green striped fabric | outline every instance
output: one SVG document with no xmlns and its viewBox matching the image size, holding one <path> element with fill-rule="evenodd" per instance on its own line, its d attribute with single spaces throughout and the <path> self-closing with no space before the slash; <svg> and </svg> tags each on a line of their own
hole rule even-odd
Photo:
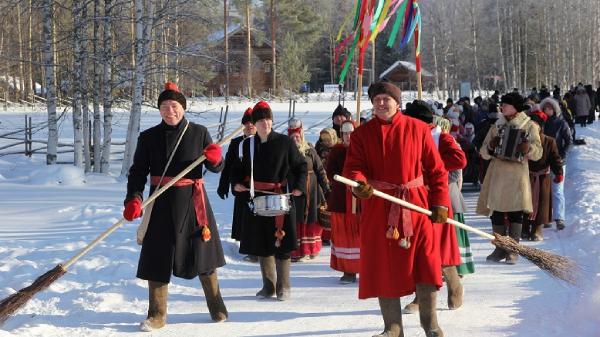
<svg viewBox="0 0 600 337">
<path fill-rule="evenodd" d="M 468 233 L 466 230 L 459 228 L 455 226 L 457 237 L 458 244 L 461 256 L 461 264 L 457 266 L 457 270 L 459 275 L 464 275 L 474 273 L 475 271 L 474 263 L 469 240 Z M 464 217 L 462 213 L 455 213 L 453 219 L 459 222 L 464 223 Z"/>
</svg>

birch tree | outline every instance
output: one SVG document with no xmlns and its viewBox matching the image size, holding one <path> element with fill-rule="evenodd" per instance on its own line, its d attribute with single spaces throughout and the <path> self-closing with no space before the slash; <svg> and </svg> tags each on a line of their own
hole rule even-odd
<svg viewBox="0 0 600 337">
<path fill-rule="evenodd" d="M 148 1 L 145 7 L 142 0 L 135 0 L 135 31 L 136 35 L 135 40 L 135 61 L 132 104 L 127 133 L 125 152 L 121 170 L 121 175 L 126 176 L 132 163 L 134 151 L 137 146 L 137 139 L 139 134 L 141 109 L 143 99 L 142 92 L 145 80 L 145 69 L 148 56 L 152 23 L 151 15 L 153 14 L 153 5 L 152 1 Z M 144 15 L 144 8 L 146 8 L 146 15 Z"/>
<path fill-rule="evenodd" d="M 58 136 L 56 109 L 56 92 L 54 68 L 54 58 L 53 15 L 53 0 L 44 0 L 42 4 L 43 24 L 43 45 L 44 65 L 45 75 L 46 101 L 48 116 L 48 141 L 46 161 L 48 165 L 56 164 L 57 158 Z"/>
<path fill-rule="evenodd" d="M 102 173 L 108 173 L 110 166 L 110 159 L 112 135 L 112 104 L 113 100 L 112 93 L 112 60 L 113 56 L 112 35 L 112 12 L 114 7 L 113 0 L 104 0 L 103 35 L 103 55 L 102 59 L 103 75 L 103 113 L 104 117 L 103 132 L 104 134 L 102 146 L 102 153 L 100 163 Z"/>
</svg>

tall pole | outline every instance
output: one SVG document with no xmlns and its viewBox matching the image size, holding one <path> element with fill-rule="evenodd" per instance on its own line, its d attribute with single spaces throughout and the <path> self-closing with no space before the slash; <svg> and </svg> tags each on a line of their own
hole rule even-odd
<svg viewBox="0 0 600 337">
<path fill-rule="evenodd" d="M 229 55 L 228 32 L 228 4 L 227 0 L 224 0 L 224 30 L 225 52 L 225 78 L 226 76 L 225 83 L 226 87 L 225 88 L 225 99 L 228 103 L 229 93 L 229 75 L 230 77 L 229 70 Z"/>
<path fill-rule="evenodd" d="M 376 75 L 375 74 L 375 49 L 376 45 L 375 44 L 375 40 L 373 40 L 372 43 L 372 47 L 371 66 L 371 73 L 370 82 L 371 84 L 375 82 Z"/>
<path fill-rule="evenodd" d="M 251 52 L 251 48 L 250 15 L 250 0 L 246 0 L 246 11 L 247 45 L 247 80 L 248 96 L 252 98 L 252 67 Z"/>
<path fill-rule="evenodd" d="M 414 44 L 415 42 L 415 61 L 416 71 L 417 81 L 418 99 L 421 100 L 422 98 L 422 88 L 421 67 L 420 51 L 418 48 L 420 29 L 420 25 L 417 25 L 415 29 Z"/>
<path fill-rule="evenodd" d="M 271 0 L 271 9 L 270 7 L 271 15 L 271 31 L 272 65 L 272 94 L 275 95 L 277 90 L 276 81 L 277 77 L 276 70 L 277 72 L 276 61 L 276 12 L 275 1 Z"/>
</svg>

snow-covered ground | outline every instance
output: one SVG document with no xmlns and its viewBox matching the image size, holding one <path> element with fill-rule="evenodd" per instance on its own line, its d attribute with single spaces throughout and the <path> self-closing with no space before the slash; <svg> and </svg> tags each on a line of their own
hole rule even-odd
<svg viewBox="0 0 600 337">
<path fill-rule="evenodd" d="M 493 247 L 487 240 L 471 235 L 477 273 L 464 277 L 465 303 L 459 310 L 448 311 L 445 287 L 438 294 L 438 318 L 446 336 L 498 336 L 600 337 L 600 246 L 597 242 L 600 230 L 600 123 L 590 127 L 578 130 L 578 135 L 586 137 L 587 145 L 574 147 L 568 160 L 566 185 L 567 203 L 567 227 L 565 231 L 545 230 L 545 240 L 540 243 L 525 243 L 574 259 L 584 269 L 578 286 L 569 286 L 548 276 L 532 264 L 522 260 L 515 266 L 486 263 L 485 257 Z M 329 249 L 325 246 L 317 259 L 292 265 L 292 297 L 290 301 L 257 300 L 254 294 L 261 285 L 259 265 L 243 261 L 236 242 L 230 239 L 232 199 L 222 200 L 215 195 L 219 175 L 209 173 L 206 178 L 207 190 L 217 219 L 228 265 L 218 271 L 222 291 L 230 316 L 226 323 L 211 323 L 199 281 L 173 278 L 170 288 L 168 326 L 150 335 L 157 336 L 369 336 L 382 330 L 383 324 L 376 299 L 357 300 L 357 285 L 341 285 L 337 283 L 340 273 L 329 269 Z M 66 261 L 121 217 L 125 181 L 118 177 L 120 162 L 113 162 L 112 175 L 85 174 L 70 165 L 46 166 L 44 156 L 9 155 L 0 157 L 0 299 L 10 295 L 59 263 Z M 0 328 L 0 336 L 139 336 L 151 334 L 138 332 L 138 323 L 145 318 L 147 307 L 147 288 L 145 282 L 135 278 L 139 248 L 135 241 L 136 222 L 126 224 L 71 267 L 66 275 L 35 297 L 20 311 Z M 315 141 L 320 129 L 330 123 L 329 115 L 338 103 L 334 101 L 296 103 L 296 116 L 303 118 L 305 127 L 315 126 L 308 131 L 308 140 Z M 22 127 L 24 114 L 33 115 L 34 124 L 45 121 L 46 114 L 28 109 L 0 112 L 0 134 Z M 193 102 L 188 118 L 210 126 L 218 122 L 220 105 Z M 476 192 L 466 192 L 466 198 L 471 210 L 466 215 L 466 223 L 491 232 L 488 219 L 472 214 L 477 197 Z M 416 315 L 404 315 L 405 336 L 424 336 Z M 115 140 L 124 140 L 128 114 L 120 111 L 115 118 Z M 288 117 L 288 102 L 273 103 L 276 125 Z M 230 107 L 230 119 L 236 120 L 251 103 L 235 101 Z M 156 109 L 143 112 L 142 130 L 160 120 Z M 61 121 L 61 140 L 68 141 L 72 138 L 70 116 Z M 34 138 L 45 139 L 43 130 L 35 134 Z M 69 160 L 72 154 L 62 154 L 60 160 Z M 364 100 L 361 109 L 370 108 L 370 103 Z M 228 129 L 233 129 L 239 122 L 238 118 Z M 351 111 L 355 102 L 346 102 Z M 403 305 L 412 299 L 403 298 Z"/>
</svg>

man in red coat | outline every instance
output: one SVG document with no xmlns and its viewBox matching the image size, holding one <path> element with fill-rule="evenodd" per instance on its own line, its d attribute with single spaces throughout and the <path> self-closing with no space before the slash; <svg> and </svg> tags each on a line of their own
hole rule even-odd
<svg viewBox="0 0 600 337">
<path fill-rule="evenodd" d="M 461 259 L 456 230 L 454 226 L 449 224 L 434 225 L 434 232 L 440 244 L 440 255 L 442 267 L 442 273 L 446 281 L 448 289 L 448 307 L 452 310 L 459 308 L 462 304 L 463 288 L 456 266 L 461 265 Z M 445 169 L 449 172 L 463 169 L 467 164 L 466 155 L 454 137 L 449 133 L 442 131 L 441 128 L 433 123 L 433 117 L 434 113 L 429 104 L 421 100 L 414 100 L 410 106 L 406 110 L 404 114 L 422 121 L 429 125 L 434 142 L 444 163 Z M 418 296 L 416 296 L 413 301 L 404 308 L 405 313 L 416 313 L 418 310 Z M 451 202 L 448 206 L 449 210 L 449 217 L 453 218 L 452 209 L 452 193 L 450 193 Z M 425 181 L 426 186 L 429 182 Z"/>
<path fill-rule="evenodd" d="M 344 167 L 344 175 L 360 183 L 352 192 L 363 200 L 360 224 L 361 240 L 361 249 L 359 292 L 359 299 L 378 297 L 385 326 L 384 332 L 378 336 L 396 337 L 403 336 L 400 297 L 416 292 L 419 299 L 421 325 L 428 337 L 444 335 L 437 322 L 436 309 L 436 293 L 441 285 L 440 254 L 432 223 L 445 223 L 447 216 L 449 201 L 447 172 L 431 135 L 429 126 L 421 121 L 405 116 L 400 112 L 401 100 L 401 90 L 390 83 L 380 82 L 371 85 L 368 91 L 376 117 L 357 128 L 353 135 Z M 380 190 L 432 211 L 431 219 L 425 215 L 407 210 L 380 198 L 371 198 L 374 188 Z M 424 186 L 425 179 L 429 190 Z"/>
</svg>

